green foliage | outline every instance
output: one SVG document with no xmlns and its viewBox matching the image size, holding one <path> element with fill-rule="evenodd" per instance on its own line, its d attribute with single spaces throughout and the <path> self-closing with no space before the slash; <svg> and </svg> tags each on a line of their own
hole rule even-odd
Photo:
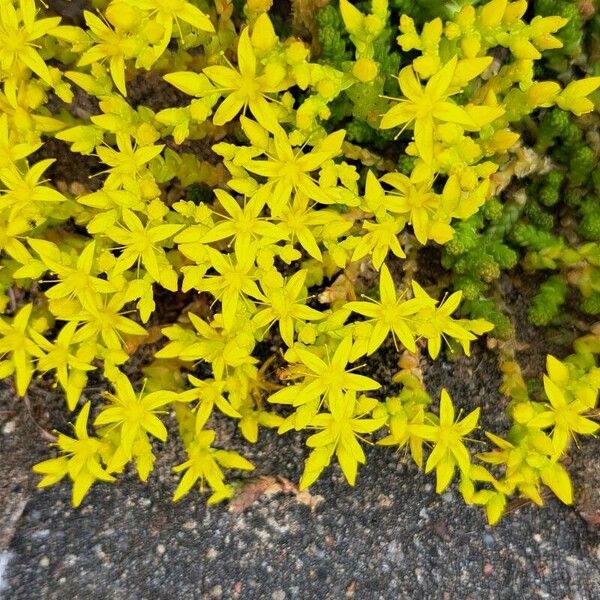
<svg viewBox="0 0 600 600">
<path fill-rule="evenodd" d="M 584 310 L 596 314 L 600 306 L 596 154 L 578 119 L 589 118 L 600 77 L 544 77 L 583 45 L 563 1 L 555 13 L 530 15 L 525 0 L 441 3 L 371 2 L 294 3 L 293 23 L 280 19 L 268 0 L 243 3 L 147 0 L 98 2 L 98 13 L 84 10 L 82 26 L 67 26 L 32 0 L 4 0 L 0 12 L 0 301 L 0 378 L 14 377 L 16 394 L 24 396 L 33 377 L 50 372 L 65 393 L 67 408 L 76 412 L 74 437 L 59 433 L 56 457 L 35 465 L 43 488 L 67 477 L 73 482 L 73 504 L 79 505 L 95 481 L 113 482 L 131 464 L 143 482 L 149 477 L 174 415 L 186 455 L 173 470 L 181 475 L 172 499 L 178 501 L 193 489 L 210 490 L 209 504 L 230 498 L 234 492 L 223 471 L 255 468 L 246 458 L 218 443 L 219 419 L 233 419 L 245 441 L 256 443 L 262 428 L 304 431 L 309 450 L 300 487 L 311 486 L 334 459 L 353 486 L 368 443 L 408 448 L 417 466 L 435 474 L 439 493 L 456 478 L 466 502 L 484 506 L 491 522 L 498 521 L 510 496 L 522 495 L 540 504 L 543 484 L 565 502 L 572 502 L 571 482 L 560 462 L 573 436 L 596 433 L 593 417 L 599 383 L 593 343 L 580 341 L 576 354 L 562 363 L 549 356 L 544 396 L 531 401 L 524 386 L 508 391 L 514 425 L 505 438 L 487 433 L 499 450 L 473 455 L 469 437 L 478 425 L 479 408 L 460 416 L 445 389 L 436 408 L 418 373 L 401 368 L 395 378 L 399 392 L 387 398 L 364 364 L 387 344 L 404 360 L 425 350 L 435 361 L 446 347 L 469 356 L 472 344 L 486 332 L 510 340 L 515 333 L 495 289 L 504 272 L 516 269 L 551 271 L 529 311 L 537 325 L 560 319 L 569 284 L 578 287 Z M 99 164 L 91 182 L 61 182 L 52 159 L 39 160 L 33 154 L 52 136 L 70 146 L 70 161 L 89 156 Z M 177 105 L 151 109 L 135 94 L 146 71 L 161 77 L 177 98 Z M 417 282 L 430 280 L 420 261 L 423 246 L 440 246 L 445 275 L 426 289 Z M 128 378 L 137 348 L 157 342 L 141 386 Z M 81 403 L 92 370 L 110 389 L 100 401 Z M 77 87 L 98 109 L 68 112 Z M 531 139 L 554 163 L 546 162 L 524 144 Z M 378 286 L 367 282 L 371 268 L 378 272 Z"/>
<path fill-rule="evenodd" d="M 351 52 L 347 48 L 348 40 L 348 36 L 340 13 L 333 3 L 326 5 L 318 11 L 316 17 L 318 41 L 320 45 L 320 54 L 321 60 L 331 64 L 340 66 L 345 62 L 351 60 Z"/>
<path fill-rule="evenodd" d="M 567 0 L 535 0 L 534 7 L 536 14 L 544 16 L 558 15 L 569 20 L 557 35 L 562 43 L 562 48 L 554 50 L 549 54 L 548 59 L 553 68 L 563 70 L 565 58 L 576 58 L 581 54 L 584 35 L 584 30 L 582 26 L 582 16 L 577 4 L 578 3 Z"/>
<path fill-rule="evenodd" d="M 560 311 L 566 300 L 568 287 L 566 281 L 559 275 L 555 275 L 550 277 L 542 284 L 529 309 L 528 316 L 532 323 L 539 326 L 546 325 L 550 323 L 559 316 Z"/>
</svg>

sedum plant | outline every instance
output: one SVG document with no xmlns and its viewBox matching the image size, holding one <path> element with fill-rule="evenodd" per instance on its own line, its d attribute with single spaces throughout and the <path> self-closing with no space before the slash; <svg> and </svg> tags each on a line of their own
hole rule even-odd
<svg viewBox="0 0 600 600">
<path fill-rule="evenodd" d="M 598 336 L 583 336 L 565 361 L 549 356 L 543 392 L 530 396 L 526 385 L 504 388 L 513 425 L 505 434 L 486 432 L 491 448 L 475 453 L 470 437 L 478 427 L 479 409 L 461 416 L 444 389 L 438 404 L 427 392 L 419 370 L 400 367 L 394 379 L 398 393 L 387 398 L 364 367 L 368 358 L 385 347 L 405 358 L 425 351 L 436 361 L 447 348 L 467 354 L 480 336 L 507 325 L 484 293 L 496 272 L 472 259 L 489 257 L 503 270 L 514 266 L 518 257 L 505 243 L 515 222 L 493 234 L 515 201 L 499 197 L 519 175 L 518 164 L 528 149 L 523 127 L 539 114 L 591 114 L 600 78 L 579 72 L 562 79 L 538 77 L 545 54 L 559 50 L 567 18 L 549 15 L 526 17 L 527 1 L 457 2 L 434 17 L 429 5 L 413 19 L 402 2 L 304 2 L 295 7 L 294 24 L 305 23 L 303 37 L 281 24 L 272 2 L 100 0 L 78 26 L 66 25 L 32 0 L 0 0 L 0 230 L 0 377 L 14 376 L 16 393 L 24 397 L 33 377 L 50 373 L 74 414 L 74 437 L 61 432 L 55 444 L 58 455 L 34 466 L 44 487 L 70 478 L 76 507 L 96 481 L 114 482 L 130 463 L 145 482 L 174 415 L 186 455 L 173 471 L 181 477 L 172 497 L 177 501 L 195 488 L 210 491 L 209 503 L 229 499 L 235 490 L 223 471 L 255 468 L 245 457 L 218 444 L 219 419 L 230 418 L 248 442 L 256 442 L 262 428 L 306 431 L 307 457 L 299 488 L 310 487 L 334 460 L 353 486 L 368 443 L 406 448 L 417 466 L 435 474 L 439 493 L 455 479 L 466 502 L 484 506 L 491 523 L 498 521 L 510 497 L 522 496 L 541 504 L 544 485 L 566 503 L 573 501 L 569 477 L 561 462 L 575 436 L 595 434 Z M 60 146 L 96 166 L 93 177 L 72 185 L 59 181 L 46 149 Z M 415 263 L 424 246 L 441 246 L 450 279 L 440 286 L 428 285 L 426 272 Z M 530 251 L 524 263 L 535 268 L 550 245 L 523 221 L 513 234 Z M 165 107 L 135 99 L 146 77 L 174 102 Z M 546 260 L 569 265 L 598 250 L 560 246 Z M 92 372 L 111 389 L 96 399 L 87 393 Z M 141 345 L 152 349 L 143 373 L 131 374 Z M 93 103 L 91 111 L 73 110 L 82 95 Z M 584 285 L 597 293 L 593 272 Z"/>
</svg>

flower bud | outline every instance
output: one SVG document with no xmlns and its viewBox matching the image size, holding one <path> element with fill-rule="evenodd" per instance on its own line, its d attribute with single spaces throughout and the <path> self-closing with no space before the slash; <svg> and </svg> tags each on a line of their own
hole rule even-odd
<svg viewBox="0 0 600 600">
<path fill-rule="evenodd" d="M 140 13 L 126 2 L 118 1 L 112 3 L 106 8 L 105 15 L 108 21 L 116 28 L 126 31 L 130 31 L 136 28 L 140 24 L 141 18 Z"/>
<path fill-rule="evenodd" d="M 527 102 L 533 108 L 544 106 L 550 106 L 553 102 L 554 99 L 561 90 L 560 86 L 558 83 L 550 81 L 535 82 L 526 92 Z"/>
<path fill-rule="evenodd" d="M 358 80 L 364 83 L 372 81 L 378 75 L 378 66 L 376 62 L 369 58 L 363 58 L 358 59 L 353 66 L 352 73 Z"/>
</svg>

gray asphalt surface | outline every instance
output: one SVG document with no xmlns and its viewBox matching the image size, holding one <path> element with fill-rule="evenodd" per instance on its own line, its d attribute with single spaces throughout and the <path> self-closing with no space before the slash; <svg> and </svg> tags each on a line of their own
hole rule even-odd
<svg viewBox="0 0 600 600">
<path fill-rule="evenodd" d="M 328 477 L 313 490 L 328 497 L 313 513 L 290 496 L 281 495 L 254 505 L 241 514 L 231 514 L 223 507 L 208 509 L 195 497 L 174 506 L 168 502 L 169 489 L 159 480 L 145 486 L 132 482 L 116 487 L 97 487 L 82 510 L 71 510 L 66 486 L 33 497 L 28 504 L 10 546 L 11 555 L 5 577 L 7 599 L 60 598 L 96 599 L 239 598 L 255 599 L 314 598 L 550 598 L 591 599 L 600 597 L 600 544 L 574 512 L 553 502 L 543 510 L 525 509 L 507 517 L 499 527 L 487 528 L 480 512 L 464 507 L 454 492 L 437 497 L 430 482 L 407 467 L 387 460 L 385 452 L 375 451 L 355 490 L 344 485 L 338 476 Z M 268 441 L 263 451 L 275 450 L 275 442 Z"/>
</svg>

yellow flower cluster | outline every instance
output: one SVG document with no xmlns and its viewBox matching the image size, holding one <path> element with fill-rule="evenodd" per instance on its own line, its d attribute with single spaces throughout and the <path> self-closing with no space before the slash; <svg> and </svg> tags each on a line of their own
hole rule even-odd
<svg viewBox="0 0 600 600">
<path fill-rule="evenodd" d="M 386 428 L 385 444 L 408 445 L 421 465 L 424 443 L 432 443 L 425 470 L 436 470 L 439 490 L 446 488 L 458 467 L 465 481 L 496 481 L 481 470 L 470 475 L 471 461 L 463 439 L 477 424 L 478 410 L 457 421 L 449 395 L 442 393 L 439 416 L 426 412 L 419 385 L 405 379 L 409 401 L 371 398 L 381 384 L 350 366 L 390 342 L 399 351 L 417 352 L 423 346 L 435 360 L 446 341 L 469 352 L 471 342 L 492 328 L 487 321 L 456 318 L 461 292 L 441 300 L 413 280 L 398 284 L 398 263 L 407 251 L 400 240 L 444 244 L 453 238 L 453 222 L 474 215 L 494 191 L 493 176 L 519 137 L 507 127 L 536 108 L 555 104 L 579 115 L 592 109 L 587 96 L 600 85 L 600 77 L 560 85 L 556 82 L 533 82 L 533 61 L 558 43 L 552 35 L 563 23 L 557 17 L 522 21 L 527 2 L 492 1 L 477 10 L 467 5 L 451 23 L 431 22 L 419 34 L 408 17 L 401 19 L 399 45 L 422 54 L 397 74 L 402 98 L 388 100 L 379 127 L 397 131 L 416 163 L 410 176 L 371 162 L 365 170 L 345 140 L 345 130 L 327 128 L 332 103 L 343 90 L 375 81 L 379 72 L 372 48 L 387 23 L 387 0 L 374 0 L 372 14 L 364 15 L 347 0 L 340 1 L 341 14 L 357 52 L 346 72 L 311 60 L 309 47 L 297 38 L 279 39 L 263 2 L 246 6 L 249 20 L 236 32 L 230 2 L 216 0 L 205 13 L 189 0 L 111 0 L 100 15 L 85 11 L 85 28 L 61 25 L 58 17 L 40 17 L 33 0 L 0 0 L 0 289 L 5 317 L 0 319 L 0 378 L 14 375 L 17 394 L 24 396 L 34 374 L 53 372 L 71 410 L 77 410 L 91 370 L 98 369 L 114 389 L 94 417 L 95 435 L 88 434 L 90 403 L 85 401 L 75 421 L 75 438 L 60 434 L 57 443 L 61 456 L 36 465 L 45 487 L 67 476 L 73 481 L 73 504 L 78 505 L 96 480 L 111 481 L 132 461 L 144 481 L 154 465 L 154 441 L 168 438 L 163 415 L 174 411 L 188 458 L 174 470 L 182 474 L 174 500 L 207 483 L 213 503 L 233 495 L 221 469 L 253 469 L 241 455 L 214 446 L 213 416 L 218 412 L 236 420 L 243 437 L 255 443 L 261 427 L 319 430 L 306 440 L 311 449 L 301 484 L 310 486 L 335 455 L 349 483 L 354 484 L 358 466 L 366 461 L 359 436 Z M 532 405 L 529 426 L 552 430 L 551 471 L 539 471 L 548 486 L 570 434 L 591 432 L 585 413 L 596 399 L 577 404 L 565 395 L 566 376 L 553 362 L 546 388 L 551 405 Z M 74 154 L 92 155 L 102 166 L 97 185 L 53 188 L 44 177 L 55 161 L 30 158 L 50 136 L 67 143 Z M 189 100 L 156 111 L 127 101 L 142 71 L 153 68 Z M 166 339 L 146 371 L 146 386 L 138 392 L 121 369 L 139 344 L 151 341 L 153 335 Z M 274 382 L 268 371 L 272 359 L 259 363 L 259 344 L 268 340 L 284 347 L 287 365 L 278 372 L 286 387 Z M 66 109 L 49 111 L 51 93 L 67 104 L 74 99 L 74 88 L 98 101 L 96 114 L 70 114 Z M 177 322 L 163 322 L 157 302 L 168 292 L 174 298 L 189 294 Z M 356 299 L 363 290 L 351 273 L 372 266 L 380 278 L 370 298 Z M 511 471 L 497 493 L 534 493 Z M 508 48 L 512 58 L 497 66 L 487 52 L 498 45 Z M 324 289 L 326 277 L 348 279 L 342 295 Z M 192 183 L 209 190 L 201 201 L 183 196 Z M 196 141 L 205 148 L 201 157 L 177 147 Z M 484 505 L 484 491 L 473 492 L 468 499 Z M 269 407 L 280 404 L 290 407 L 285 418 Z M 25 292 L 15 300 L 13 286 Z"/>
</svg>

